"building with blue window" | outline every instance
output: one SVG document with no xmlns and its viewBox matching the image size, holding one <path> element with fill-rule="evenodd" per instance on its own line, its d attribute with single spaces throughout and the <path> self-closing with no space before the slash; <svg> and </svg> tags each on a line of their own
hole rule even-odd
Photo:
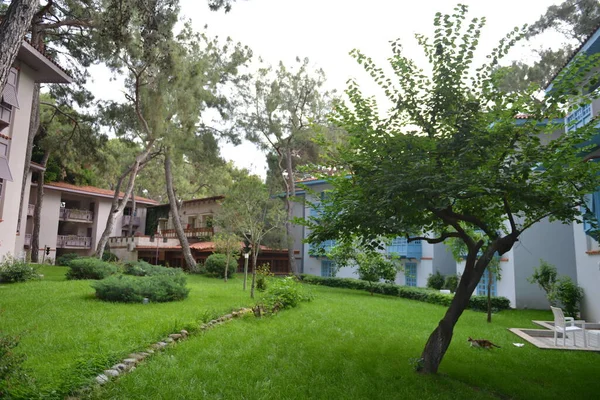
<svg viewBox="0 0 600 400">
<path fill-rule="evenodd" d="M 408 243 L 406 238 L 399 237 L 393 239 L 385 250 L 389 254 L 400 256 L 403 271 L 399 272 L 396 277 L 396 283 L 402 285 L 425 287 L 428 276 L 437 271 L 445 275 L 456 273 L 456 265 L 450 253 L 446 249 L 444 244 L 431 244 L 419 241 Z M 297 267 L 304 273 L 320 276 L 332 276 L 354 278 L 359 278 L 355 267 L 346 267 L 338 270 L 332 261 L 323 256 L 334 245 L 336 241 L 330 240 L 317 244 L 303 243 L 303 239 L 310 235 L 310 230 L 303 226 L 295 226 L 295 250 Z M 327 190 L 332 187 L 323 180 L 311 179 L 300 182 L 311 191 L 298 190 L 297 197 L 303 201 L 295 204 L 294 215 L 301 218 L 318 215 L 318 205 L 326 196 Z M 314 209 L 310 204 L 317 204 Z"/>
</svg>

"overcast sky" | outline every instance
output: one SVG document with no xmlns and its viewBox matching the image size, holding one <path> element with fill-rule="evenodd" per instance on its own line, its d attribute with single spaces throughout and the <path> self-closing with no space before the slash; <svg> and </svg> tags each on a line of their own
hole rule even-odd
<svg viewBox="0 0 600 400">
<path fill-rule="evenodd" d="M 247 45 L 253 50 L 255 57 L 261 56 L 266 63 L 275 64 L 281 60 L 291 65 L 297 56 L 309 58 L 314 66 L 322 68 L 326 73 L 329 87 L 342 92 L 348 79 L 355 78 L 368 94 L 377 94 L 370 78 L 347 53 L 354 48 L 358 48 L 383 66 L 390 54 L 389 41 L 401 38 L 406 53 L 410 58 L 421 60 L 422 53 L 414 38 L 415 33 L 431 34 L 434 14 L 438 11 L 451 12 L 457 2 L 449 0 L 267 0 L 238 0 L 230 13 L 209 11 L 205 0 L 181 0 L 182 13 L 185 18 L 191 19 L 195 28 L 201 31 L 207 24 L 209 33 L 224 38 L 228 36 Z M 459 2 L 470 6 L 470 17 L 486 17 L 487 24 L 483 31 L 478 53 L 482 59 L 507 32 L 516 26 L 534 22 L 549 6 L 561 2 L 557 0 L 508 0 L 498 1 L 476 0 L 463 0 Z M 251 143 L 235 147 L 223 144 L 222 155 L 240 167 L 244 167 L 264 177 L 265 167 L 264 155 Z M 106 80 L 107 75 L 99 71 L 92 71 L 97 81 L 90 86 L 98 98 L 119 98 L 119 90 L 100 83 Z M 556 35 L 549 34 L 527 47 L 511 53 L 511 58 L 526 58 L 531 52 L 531 47 L 549 44 L 557 47 L 562 39 Z"/>
</svg>

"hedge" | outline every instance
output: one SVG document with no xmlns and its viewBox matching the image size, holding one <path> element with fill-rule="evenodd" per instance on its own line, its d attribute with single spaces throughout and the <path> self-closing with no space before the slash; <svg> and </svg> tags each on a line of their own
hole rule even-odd
<svg viewBox="0 0 600 400">
<path fill-rule="evenodd" d="M 182 270 L 179 268 L 170 268 L 159 265 L 153 265 L 141 260 L 137 261 L 132 261 L 124 263 L 124 274 L 128 275 L 139 276 L 171 275 L 174 276 L 182 273 Z"/>
<path fill-rule="evenodd" d="M 369 291 L 373 290 L 376 293 L 388 295 L 440 305 L 449 306 L 453 298 L 453 294 L 443 294 L 438 291 L 429 289 L 403 286 L 387 283 L 373 283 L 372 288 L 369 282 L 351 278 L 323 277 L 305 274 L 301 274 L 302 281 L 309 284 Z M 487 310 L 487 296 L 475 295 L 471 297 L 468 308 L 475 310 Z M 498 310 L 510 309 L 510 302 L 507 298 L 494 296 L 491 299 L 492 308 Z"/>
<path fill-rule="evenodd" d="M 72 260 L 69 264 L 69 270 L 66 275 L 67 280 L 86 279 L 94 279 L 98 280 L 103 279 L 118 272 L 118 267 L 110 263 L 91 257 L 79 258 Z"/>
<path fill-rule="evenodd" d="M 152 302 L 165 302 L 181 300 L 185 299 L 188 295 L 190 290 L 186 286 L 186 276 L 182 273 L 175 275 L 164 275 L 142 276 L 138 277 L 129 275 L 112 276 L 103 280 L 95 282 L 91 285 L 96 291 L 96 297 L 106 301 L 123 302 L 142 302 L 143 298 L 148 298 Z"/>
</svg>

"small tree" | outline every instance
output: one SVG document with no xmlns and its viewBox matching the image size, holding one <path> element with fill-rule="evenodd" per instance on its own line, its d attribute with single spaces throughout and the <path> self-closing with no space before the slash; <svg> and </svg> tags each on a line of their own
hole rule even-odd
<svg viewBox="0 0 600 400">
<path fill-rule="evenodd" d="M 557 272 L 556 267 L 541 259 L 539 267 L 535 268 L 534 272 L 532 276 L 528 278 L 528 282 L 535 284 L 537 283 L 540 288 L 545 291 L 547 297 L 550 302 L 550 296 L 557 277 Z"/>
<path fill-rule="evenodd" d="M 528 280 L 531 284 L 536 284 L 546 292 L 546 296 L 551 305 L 563 307 L 569 316 L 576 318 L 580 308 L 580 304 L 584 296 L 583 289 L 578 286 L 569 276 L 563 276 L 557 279 L 557 270 L 555 266 L 540 259 L 540 266 L 534 269 L 534 273 Z"/>
<path fill-rule="evenodd" d="M 213 239 L 215 246 L 215 252 L 225 254 L 226 258 L 224 280 L 226 283 L 230 272 L 229 270 L 230 261 L 233 260 L 236 262 L 236 266 L 240 255 L 241 242 L 239 236 L 232 232 L 220 232 L 215 235 Z"/>
</svg>

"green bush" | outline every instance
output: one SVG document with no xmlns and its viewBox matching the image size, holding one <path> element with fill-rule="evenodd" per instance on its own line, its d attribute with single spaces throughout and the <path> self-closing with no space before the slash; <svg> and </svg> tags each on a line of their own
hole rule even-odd
<svg viewBox="0 0 600 400">
<path fill-rule="evenodd" d="M 443 275 L 438 271 L 437 270 L 435 274 L 430 274 L 427 280 L 427 284 L 426 285 L 427 287 L 432 289 L 439 290 L 443 288 L 445 281 L 444 275 Z"/>
<path fill-rule="evenodd" d="M 103 279 L 118 272 L 118 267 L 114 265 L 92 257 L 88 257 L 86 258 L 79 258 L 71 261 L 69 267 L 70 268 L 66 275 L 67 280 L 86 279 L 93 279 L 98 280 Z"/>
<path fill-rule="evenodd" d="M 456 274 L 451 274 L 446 277 L 443 288 L 449 290 L 453 293 L 457 291 L 456 290 L 458 286 L 460 278 L 460 276 Z"/>
<path fill-rule="evenodd" d="M 576 318 L 580 310 L 580 303 L 583 299 L 584 294 L 583 289 L 576 284 L 569 276 L 563 276 L 556 280 L 549 295 L 549 298 L 553 304 L 559 304 L 569 316 Z"/>
<path fill-rule="evenodd" d="M 227 258 L 225 254 L 216 253 L 211 255 L 206 259 L 205 266 L 207 273 L 217 277 L 224 278 L 225 276 L 225 266 L 227 262 Z M 230 278 L 236 272 L 238 264 L 236 260 L 232 257 L 229 262 L 229 265 L 227 277 Z"/>
<path fill-rule="evenodd" d="M 266 291 L 268 284 L 268 278 L 275 276 L 270 271 L 270 265 L 265 263 L 257 268 L 256 279 L 256 289 L 259 291 Z"/>
<path fill-rule="evenodd" d="M 395 296 L 445 306 L 449 306 L 453 298 L 453 294 L 443 294 L 436 290 L 396 285 L 391 283 L 374 283 L 372 288 L 370 282 L 349 278 L 323 277 L 305 274 L 301 274 L 302 281 L 306 283 L 326 286 L 368 291 L 372 290 L 376 293 Z M 471 296 L 468 308 L 475 310 L 487 310 L 487 296 L 477 296 Z M 510 309 L 510 301 L 504 297 L 491 297 L 492 309 L 501 310 Z"/>
<path fill-rule="evenodd" d="M 5 256 L 0 264 L 0 282 L 4 283 L 23 282 L 34 279 L 39 279 L 39 275 L 36 266 L 30 265 L 26 261 L 17 259 L 10 255 Z"/>
<path fill-rule="evenodd" d="M 55 265 L 60 266 L 66 266 L 66 267 L 70 266 L 70 262 L 78 258 L 79 258 L 83 257 L 79 254 L 75 253 L 66 253 L 56 258 L 55 263 Z"/>
<path fill-rule="evenodd" d="M 203 263 L 198 262 L 193 268 L 188 271 L 191 274 L 206 274 L 207 272 L 205 267 Z"/>
<path fill-rule="evenodd" d="M 109 251 L 104 251 L 102 257 L 102 261 L 109 262 L 118 262 L 119 260 L 117 256 Z"/>
<path fill-rule="evenodd" d="M 126 262 L 124 265 L 124 274 L 128 275 L 139 276 L 169 275 L 177 275 L 183 272 L 178 268 L 170 268 L 159 265 L 154 265 L 142 260 L 137 261 Z"/>
<path fill-rule="evenodd" d="M 292 308 L 297 306 L 299 302 L 312 300 L 312 293 L 308 292 L 299 282 L 295 276 L 289 276 L 279 279 L 274 279 L 264 293 L 262 300 L 265 307 L 269 310 Z"/>
<path fill-rule="evenodd" d="M 186 287 L 186 277 L 181 271 L 176 274 L 163 274 L 147 276 L 137 276 L 126 275 L 112 276 L 101 281 L 95 282 L 91 285 L 96 291 L 96 297 L 106 301 L 125 302 L 142 302 L 143 298 L 147 298 L 153 302 L 164 302 L 181 300 L 186 298 L 190 292 Z"/>
</svg>

